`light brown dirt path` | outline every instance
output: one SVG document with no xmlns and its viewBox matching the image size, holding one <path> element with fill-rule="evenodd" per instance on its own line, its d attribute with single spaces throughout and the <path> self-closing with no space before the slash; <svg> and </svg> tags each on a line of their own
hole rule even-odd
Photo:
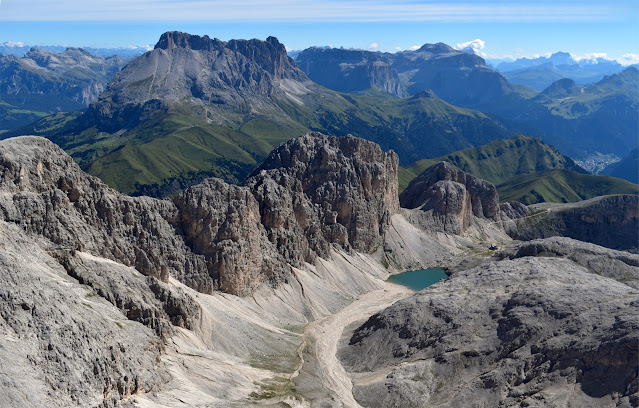
<svg viewBox="0 0 639 408">
<path fill-rule="evenodd" d="M 306 347 L 303 353 L 304 362 L 298 376 L 294 380 L 300 393 L 307 399 L 322 399 L 333 402 L 332 406 L 341 407 L 361 407 L 352 396 L 352 381 L 336 355 L 339 341 L 345 328 L 355 322 L 364 320 L 394 303 L 415 293 L 406 287 L 389 283 L 384 285 L 383 289 L 374 290 L 360 296 L 353 302 L 339 312 L 313 322 L 306 327 L 304 334 Z"/>
</svg>

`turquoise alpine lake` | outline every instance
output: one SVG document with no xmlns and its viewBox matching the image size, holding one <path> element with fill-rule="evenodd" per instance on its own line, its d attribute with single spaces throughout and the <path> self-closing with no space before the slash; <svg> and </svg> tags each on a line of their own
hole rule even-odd
<svg viewBox="0 0 639 408">
<path fill-rule="evenodd" d="M 442 268 L 429 268 L 425 269 L 405 272 L 390 276 L 387 281 L 393 283 L 400 284 L 408 287 L 414 290 L 419 291 L 440 281 L 449 277 Z"/>
</svg>

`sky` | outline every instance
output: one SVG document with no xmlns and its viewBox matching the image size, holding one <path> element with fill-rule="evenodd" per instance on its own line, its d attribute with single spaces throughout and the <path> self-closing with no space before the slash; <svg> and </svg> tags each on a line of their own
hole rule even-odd
<svg viewBox="0 0 639 408">
<path fill-rule="evenodd" d="M 228 40 L 235 38 L 264 38 L 274 35 L 290 50 L 300 50 L 314 45 L 389 51 L 407 50 L 426 43 L 443 42 L 455 47 L 470 45 L 484 58 L 531 57 L 564 50 L 580 57 L 605 55 L 609 59 L 625 59 L 627 63 L 639 61 L 639 0 L 455 0 L 451 1 L 431 0 L 218 0 L 0 0 L 0 43 L 11 42 L 32 45 L 59 45 L 109 48 L 146 45 L 153 46 L 164 31 L 176 30 Z"/>
</svg>

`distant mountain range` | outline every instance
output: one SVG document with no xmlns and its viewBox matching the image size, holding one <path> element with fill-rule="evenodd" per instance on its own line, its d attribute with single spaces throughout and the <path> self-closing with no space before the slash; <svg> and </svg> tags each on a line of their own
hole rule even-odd
<svg viewBox="0 0 639 408">
<path fill-rule="evenodd" d="M 404 97 L 429 89 L 449 103 L 465 106 L 484 101 L 516 91 L 500 74 L 487 67 L 483 59 L 476 55 L 456 50 L 443 43 L 427 44 L 416 50 L 393 53 L 385 53 L 356 50 L 312 47 L 299 53 L 296 58 L 297 64 L 311 79 L 321 85 L 343 92 L 352 92 L 374 90 L 386 92 L 399 97 Z"/>
<path fill-rule="evenodd" d="M 496 118 L 513 132 L 539 136 L 572 157 L 581 158 L 597 152 L 623 155 L 637 145 L 638 104 L 636 98 L 639 80 L 634 67 L 603 78 L 595 85 L 584 87 L 569 79 L 549 84 L 541 94 L 526 86 L 512 83 L 502 74 L 486 66 L 485 61 L 477 55 L 456 50 L 442 43 L 424 45 L 420 49 L 392 54 L 364 51 L 313 47 L 299 53 L 296 60 L 309 77 L 320 84 L 342 92 L 361 93 L 385 92 L 398 97 L 414 94 L 429 89 L 446 102 L 467 108 L 476 109 Z M 572 60 L 570 54 L 555 54 L 547 63 L 564 63 Z M 519 61 L 513 68 L 525 66 L 531 61 Z M 601 62 L 592 66 L 605 67 L 605 63 Z M 572 95 L 567 95 L 566 87 L 571 88 Z M 583 89 L 583 95 L 573 94 Z"/>
<path fill-rule="evenodd" d="M 573 158 L 593 151 L 623 155 L 637 144 L 637 93 L 639 89 L 639 71 L 632 67 L 584 88 L 568 78 L 556 81 L 540 93 L 523 86 L 511 84 L 503 75 L 487 67 L 483 59 L 442 44 L 427 44 L 418 49 L 394 54 L 315 47 L 298 53 L 296 65 L 277 38 L 226 41 L 169 31 L 163 34 L 153 50 L 132 60 L 110 80 L 97 102 L 91 103 L 85 112 L 57 113 L 22 128 L 4 133 L 3 137 L 25 134 L 45 135 L 69 152 L 82 168 L 123 192 L 164 197 L 214 175 L 235 183 L 247 176 L 276 145 L 312 130 L 338 136 L 352 134 L 378 143 L 385 150 L 394 149 L 402 166 L 411 166 L 423 159 L 442 158 L 448 154 L 522 133 L 542 138 Z M 491 178 L 491 174 L 475 174 L 499 185 L 516 176 L 559 167 L 578 172 L 559 151 L 541 153 L 537 144 L 523 141 L 532 149 L 509 165 L 498 163 L 489 168 L 502 168 L 503 178 Z M 65 54 L 91 55 L 85 51 L 67 51 L 59 55 L 39 50 L 43 61 L 60 60 Z M 54 72 L 69 64 L 43 62 L 38 67 Z M 5 57 L 25 64 L 36 57 Z M 481 161 L 481 154 L 466 162 Z M 34 94 L 52 94 L 35 90 Z M 533 159 L 539 154 L 546 159 Z"/>
<path fill-rule="evenodd" d="M 53 45 L 26 45 L 23 43 L 17 43 L 5 42 L 0 45 L 0 54 L 9 55 L 14 55 L 18 57 L 22 57 L 34 48 L 59 53 L 63 52 L 68 48 L 74 48 L 72 47 Z M 152 48 L 145 46 L 131 46 L 129 47 L 103 48 L 85 47 L 81 48 L 93 54 L 104 57 L 108 57 L 116 55 L 126 59 L 130 59 L 140 55 Z"/>
<path fill-rule="evenodd" d="M 154 50 L 133 60 L 109 82 L 108 87 L 84 114 L 49 117 L 37 123 L 6 135 L 38 134 L 47 136 L 71 153 L 83 168 L 124 192 L 163 196 L 209 176 L 216 176 L 234 182 L 242 179 L 279 143 L 313 129 L 335 135 L 353 134 L 379 143 L 385 150 L 394 149 L 400 157 L 400 162 L 406 165 L 423 158 L 439 156 L 448 152 L 489 142 L 495 138 L 510 136 L 509 130 L 480 112 L 451 105 L 430 92 L 420 92 L 410 98 L 396 99 L 385 93 L 374 95 L 348 95 L 324 88 L 311 81 L 286 54 L 284 46 L 272 36 L 265 40 L 232 40 L 228 42 L 176 32 L 163 34 Z"/>
<path fill-rule="evenodd" d="M 589 84 L 602 80 L 605 76 L 618 73 L 626 68 L 618 62 L 601 58 L 583 59 L 577 60 L 570 53 L 558 52 L 548 57 L 530 58 L 523 58 L 510 62 L 501 62 L 494 65 L 495 69 L 507 78 L 509 82 L 527 86 L 538 91 L 543 90 L 556 80 L 568 78 L 580 84 Z"/>
<path fill-rule="evenodd" d="M 639 130 L 639 102 L 636 97 L 639 90 L 639 71 L 632 66 L 619 73 L 609 76 L 590 86 L 579 86 L 571 79 L 562 79 L 552 84 L 542 92 L 531 98 L 522 98 L 511 95 L 496 99 L 475 108 L 499 118 L 511 128 L 520 133 L 542 137 L 544 141 L 555 146 L 563 153 L 575 158 L 580 158 L 595 153 L 613 153 L 621 157 L 637 146 Z"/>
<path fill-rule="evenodd" d="M 104 58 L 82 49 L 69 48 L 60 53 L 39 49 L 32 49 L 20 58 L 13 55 L 0 55 L 0 131 L 7 130 L 30 123 L 44 116 L 58 112 L 67 112 L 86 108 L 91 102 L 96 101 L 100 93 L 104 90 L 109 79 L 125 65 L 125 60 L 118 56 Z"/>
</svg>

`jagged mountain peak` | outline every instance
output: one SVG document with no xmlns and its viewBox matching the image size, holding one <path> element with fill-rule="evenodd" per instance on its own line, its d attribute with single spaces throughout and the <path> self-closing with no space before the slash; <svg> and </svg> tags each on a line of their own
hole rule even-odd
<svg viewBox="0 0 639 408">
<path fill-rule="evenodd" d="M 274 36 L 270 36 L 264 41 L 257 39 L 246 40 L 238 39 L 234 39 L 227 42 L 215 38 L 211 39 L 208 35 L 200 36 L 178 31 L 169 31 L 162 34 L 153 49 L 158 49 L 169 50 L 175 48 L 179 48 L 204 51 L 209 51 L 218 50 L 227 47 L 233 49 L 241 49 L 240 43 L 246 46 L 259 47 L 268 44 L 276 50 L 286 52 L 283 44 Z"/>
<path fill-rule="evenodd" d="M 278 91 L 275 82 L 285 79 L 301 82 L 309 81 L 306 75 L 298 69 L 293 60 L 287 56 L 285 47 L 273 36 L 264 41 L 258 39 L 225 41 L 176 31 L 163 33 L 153 50 L 133 60 L 110 82 L 107 90 L 101 97 L 101 103 L 109 108 L 99 109 L 101 117 L 105 113 L 110 117 L 112 111 L 121 109 L 125 104 L 141 105 L 151 101 L 161 101 L 163 106 L 189 101 L 193 104 L 220 107 L 239 107 L 244 111 L 248 111 L 265 98 L 269 98 Z M 218 115 L 214 120 L 221 121 L 222 115 Z M 209 114 L 214 109 L 208 109 Z"/>
<path fill-rule="evenodd" d="M 202 36 L 194 35 L 178 31 L 170 31 L 162 34 L 154 49 L 160 49 L 169 50 L 175 48 L 179 48 L 210 51 L 219 47 L 223 47 L 225 43 L 217 39 L 212 39 L 207 35 Z"/>
</svg>

